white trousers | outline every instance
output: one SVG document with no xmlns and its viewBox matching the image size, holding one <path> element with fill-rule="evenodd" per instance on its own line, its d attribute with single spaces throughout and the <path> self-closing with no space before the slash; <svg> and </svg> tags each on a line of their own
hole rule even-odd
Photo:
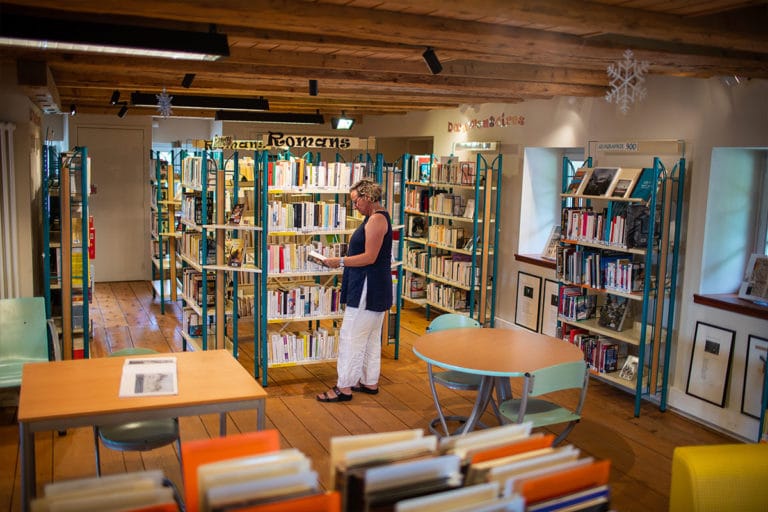
<svg viewBox="0 0 768 512">
<path fill-rule="evenodd" d="M 346 307 L 339 336 L 339 350 L 337 362 L 337 371 L 338 375 L 337 386 L 342 389 L 355 386 L 359 383 L 369 386 L 377 385 L 379 379 L 381 362 L 381 332 L 385 312 L 369 311 L 365 309 L 366 304 L 367 280 L 364 284 L 359 307 Z"/>
</svg>

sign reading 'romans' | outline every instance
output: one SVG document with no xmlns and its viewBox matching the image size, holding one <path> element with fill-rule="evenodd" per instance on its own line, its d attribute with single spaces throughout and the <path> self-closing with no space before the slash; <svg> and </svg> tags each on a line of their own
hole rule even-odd
<svg viewBox="0 0 768 512">
<path fill-rule="evenodd" d="M 211 141 L 206 141 L 206 149 L 253 150 L 260 150 L 272 148 L 304 148 L 327 149 L 373 149 L 375 142 L 374 138 L 363 139 L 354 137 L 322 136 L 312 135 L 288 135 L 278 132 L 270 132 L 262 134 L 261 138 L 253 140 L 238 140 L 231 136 L 217 136 Z"/>
</svg>

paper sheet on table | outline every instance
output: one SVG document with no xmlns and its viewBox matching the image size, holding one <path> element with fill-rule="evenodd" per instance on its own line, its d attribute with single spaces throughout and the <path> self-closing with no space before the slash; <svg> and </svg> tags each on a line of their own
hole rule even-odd
<svg viewBox="0 0 768 512">
<path fill-rule="evenodd" d="M 154 396 L 163 395 L 178 395 L 177 366 L 175 356 L 166 358 L 129 358 L 124 361 L 119 392 L 120 397 Z"/>
</svg>

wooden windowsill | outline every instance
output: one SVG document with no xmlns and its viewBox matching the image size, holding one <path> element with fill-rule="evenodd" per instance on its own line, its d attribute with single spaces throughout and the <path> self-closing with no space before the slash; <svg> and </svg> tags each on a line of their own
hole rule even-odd
<svg viewBox="0 0 768 512">
<path fill-rule="evenodd" d="M 556 268 L 556 263 L 555 261 L 542 258 L 539 254 L 515 254 L 515 260 L 520 261 L 534 265 L 555 270 Z"/>
<path fill-rule="evenodd" d="M 757 318 L 764 320 L 768 320 L 768 307 L 759 305 L 751 301 L 741 299 L 734 292 L 729 294 L 708 294 L 704 295 L 698 294 L 694 294 L 694 303 L 701 304 L 715 308 Z"/>
</svg>

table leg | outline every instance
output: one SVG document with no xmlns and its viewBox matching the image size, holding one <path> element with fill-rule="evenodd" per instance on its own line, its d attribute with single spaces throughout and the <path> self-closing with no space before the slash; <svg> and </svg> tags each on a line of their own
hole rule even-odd
<svg viewBox="0 0 768 512">
<path fill-rule="evenodd" d="M 24 421 L 19 423 L 21 462 L 21 488 L 22 510 L 26 512 L 30 509 L 31 500 L 36 496 L 36 477 L 35 454 L 34 436 L 29 427 Z"/>
<path fill-rule="evenodd" d="M 225 438 L 227 430 L 226 420 L 227 414 L 226 412 L 222 412 L 221 414 L 220 412 L 220 436 Z"/>
<path fill-rule="evenodd" d="M 461 427 L 457 433 L 461 434 L 465 434 L 472 431 L 475 427 L 480 418 L 486 409 L 491 398 L 494 387 L 495 377 L 483 376 L 478 390 L 477 395 L 473 409 L 465 424 Z"/>
<path fill-rule="evenodd" d="M 266 401 L 267 400 L 263 399 L 258 402 L 257 407 L 257 430 L 264 430 L 265 426 L 265 409 Z"/>
</svg>

